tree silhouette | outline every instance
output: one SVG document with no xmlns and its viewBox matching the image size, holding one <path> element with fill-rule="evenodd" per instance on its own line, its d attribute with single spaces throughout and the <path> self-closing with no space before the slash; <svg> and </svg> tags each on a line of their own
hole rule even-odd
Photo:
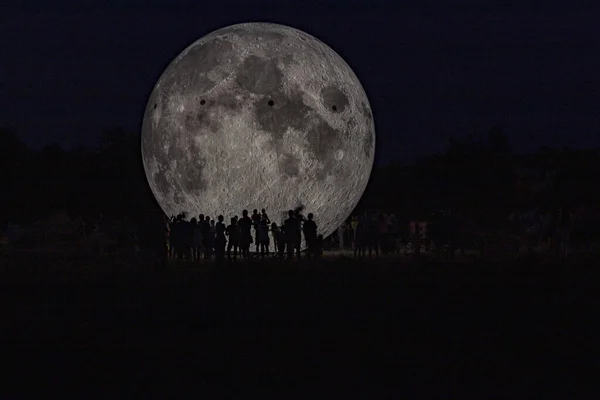
<svg viewBox="0 0 600 400">
<path fill-rule="evenodd" d="M 464 216 L 482 216 L 489 220 L 505 218 L 509 210 L 534 208 L 552 209 L 564 204 L 600 204 L 600 158 L 597 151 L 585 151 L 566 148 L 558 149 L 542 148 L 533 154 L 519 155 L 513 154 L 507 135 L 499 128 L 494 127 L 485 135 L 470 135 L 449 140 L 446 151 L 420 159 L 413 165 L 394 164 L 374 169 L 365 193 L 355 211 L 378 210 L 397 213 L 400 220 L 426 218 L 433 210 L 450 209 Z M 66 150 L 55 144 L 51 144 L 38 151 L 29 150 L 12 129 L 0 128 L 0 166 L 2 170 L 2 194 L 0 198 L 0 227 L 8 221 L 29 223 L 59 209 L 66 209 L 72 216 L 86 216 L 93 218 L 100 214 L 109 217 L 121 218 L 125 216 L 141 224 L 161 218 L 162 213 L 147 184 L 140 151 L 140 137 L 117 127 L 106 127 L 96 147 L 88 148 L 79 147 Z"/>
</svg>

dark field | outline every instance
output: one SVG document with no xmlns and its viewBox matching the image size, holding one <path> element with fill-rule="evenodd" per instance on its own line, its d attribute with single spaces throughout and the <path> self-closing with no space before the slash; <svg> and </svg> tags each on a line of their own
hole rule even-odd
<svg viewBox="0 0 600 400">
<path fill-rule="evenodd" d="M 47 394 L 76 390 L 85 397 L 184 397 L 189 393 L 221 393 L 245 396 L 256 390 L 277 390 L 285 399 L 304 390 L 316 397 L 366 394 L 370 398 L 396 398 L 412 392 L 411 398 L 455 398 L 458 393 L 475 395 L 479 398 L 596 398 L 600 348 L 597 325 L 599 284 L 596 265 L 545 264 L 522 261 L 508 265 L 494 264 L 416 262 L 411 259 L 364 262 L 332 257 L 316 265 L 241 263 L 220 270 L 203 266 L 173 265 L 167 270 L 103 266 L 87 262 L 61 259 L 18 262 L 0 259 L 3 354 L 3 398 L 20 398 L 30 391 L 50 390 Z"/>
</svg>

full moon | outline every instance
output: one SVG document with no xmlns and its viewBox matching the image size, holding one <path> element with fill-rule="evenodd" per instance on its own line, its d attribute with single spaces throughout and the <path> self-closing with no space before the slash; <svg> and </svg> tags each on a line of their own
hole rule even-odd
<svg viewBox="0 0 600 400">
<path fill-rule="evenodd" d="M 169 216 L 185 212 L 189 218 L 204 214 L 215 219 L 221 213 L 227 220 L 235 215 L 241 216 L 242 210 L 265 209 L 273 221 L 281 224 L 288 210 L 303 207 L 303 214 L 314 213 L 319 233 L 325 237 L 334 232 L 351 213 L 364 192 L 372 170 L 375 148 L 375 126 L 370 106 L 365 92 L 357 77 L 343 59 L 328 46 L 311 35 L 290 27 L 269 23 L 243 23 L 222 28 L 199 39 L 184 50 L 170 63 L 157 82 L 150 96 L 143 120 L 141 150 L 146 175 L 151 189 L 163 211 Z"/>
</svg>

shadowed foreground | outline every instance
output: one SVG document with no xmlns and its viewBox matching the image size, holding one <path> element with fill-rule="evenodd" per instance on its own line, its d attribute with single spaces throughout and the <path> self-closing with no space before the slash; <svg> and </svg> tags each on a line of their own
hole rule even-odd
<svg viewBox="0 0 600 400">
<path fill-rule="evenodd" d="M 598 365 L 598 331 L 594 328 L 597 312 L 598 274 L 592 265 L 474 264 L 470 263 L 440 264 L 393 260 L 367 263 L 337 257 L 312 266 L 280 263 L 241 264 L 227 270 L 179 265 L 166 270 L 110 269 L 95 264 L 79 265 L 65 260 L 17 266 L 6 262 L 2 268 L 1 305 L 5 351 L 2 360 L 8 385 L 2 387 L 3 394 L 19 394 L 49 386 L 55 391 L 65 388 L 99 396 L 162 394 L 180 395 L 217 389 L 226 393 L 245 395 L 252 390 L 273 389 L 290 394 L 301 388 L 319 394 L 329 387 L 339 393 L 401 394 L 413 389 L 420 399 L 437 393 L 450 397 L 457 390 L 492 398 L 518 395 L 570 398 L 574 395 L 598 393 L 590 384 Z"/>
</svg>

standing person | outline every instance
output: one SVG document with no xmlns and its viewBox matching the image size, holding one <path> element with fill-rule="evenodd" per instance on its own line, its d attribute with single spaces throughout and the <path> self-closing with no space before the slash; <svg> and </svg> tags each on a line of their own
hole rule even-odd
<svg viewBox="0 0 600 400">
<path fill-rule="evenodd" d="M 260 238 L 258 238 L 260 222 L 262 218 L 257 209 L 254 209 L 251 217 L 252 223 L 252 227 L 253 225 L 255 235 L 254 236 L 256 247 L 256 253 L 258 256 L 260 248 L 259 239 Z"/>
<path fill-rule="evenodd" d="M 294 217 L 297 221 L 296 229 L 297 229 L 295 246 L 295 250 L 300 260 L 301 254 L 302 231 L 302 226 L 306 218 L 302 213 L 304 206 L 298 206 L 294 211 Z"/>
<path fill-rule="evenodd" d="M 169 223 L 169 246 L 168 259 L 170 260 L 174 260 L 176 255 L 176 234 L 177 236 L 176 227 L 176 219 L 174 215 L 169 219 L 168 225 Z"/>
<path fill-rule="evenodd" d="M 270 231 L 273 238 L 274 249 L 274 253 L 277 254 L 279 253 L 279 243 L 277 237 L 277 230 L 279 229 L 276 223 L 274 221 L 272 224 L 271 222 L 271 227 Z"/>
<path fill-rule="evenodd" d="M 250 256 L 249 251 L 252 240 L 251 230 L 252 228 L 252 221 L 248 214 L 248 210 L 243 210 L 242 216 L 238 223 L 240 229 L 240 233 L 239 244 L 242 257 L 246 260 L 248 260 Z"/>
<path fill-rule="evenodd" d="M 210 234 L 210 217 L 206 216 L 200 215 L 199 223 L 201 232 L 202 240 L 202 244 L 204 255 L 204 260 L 210 260 L 210 248 L 209 250 L 210 240 L 209 238 Z"/>
<path fill-rule="evenodd" d="M 200 258 L 202 242 L 202 238 L 200 226 L 197 222 L 196 218 L 192 218 L 190 222 L 192 234 L 191 253 L 191 260 L 194 262 L 199 262 Z"/>
<path fill-rule="evenodd" d="M 294 211 L 289 209 L 288 214 L 288 218 L 284 222 L 284 231 L 286 239 L 287 253 L 288 260 L 292 260 L 294 256 L 294 251 L 296 250 L 298 259 L 300 259 L 299 245 L 297 245 L 301 242 L 300 233 L 300 222 L 294 215 Z"/>
<path fill-rule="evenodd" d="M 559 212 L 558 231 L 559 255 L 562 258 L 566 259 L 568 255 L 569 248 L 574 216 L 570 209 L 566 207 L 561 207 Z"/>
<path fill-rule="evenodd" d="M 345 223 L 343 223 L 337 230 L 338 239 L 339 249 L 342 250 L 344 249 L 344 239 L 345 231 L 344 227 Z"/>
<path fill-rule="evenodd" d="M 366 242 L 368 249 L 368 257 L 371 258 L 373 250 L 375 250 L 376 256 L 379 257 L 379 245 L 380 243 L 379 234 L 377 230 L 376 220 L 372 217 L 368 217 L 366 224 Z"/>
<path fill-rule="evenodd" d="M 265 209 L 263 208 L 261 211 L 261 220 L 266 220 L 268 226 L 271 223 L 269 218 L 267 214 Z"/>
<path fill-rule="evenodd" d="M 266 219 L 261 219 L 260 224 L 258 230 L 258 239 L 260 244 L 261 250 L 261 256 L 264 260 L 265 255 L 269 254 L 270 241 L 269 236 L 269 227 Z"/>
<path fill-rule="evenodd" d="M 237 258 L 237 253 L 239 244 L 240 232 L 239 226 L 237 225 L 237 221 L 235 217 L 231 218 L 230 225 L 226 229 L 226 233 L 228 238 L 227 249 L 227 256 L 230 261 L 232 259 L 231 255 L 231 251 L 233 248 L 233 260 L 235 261 Z"/>
<path fill-rule="evenodd" d="M 396 255 L 399 251 L 399 247 L 397 246 L 398 238 L 398 227 L 396 219 L 395 214 L 390 214 L 388 217 L 389 240 L 390 252 Z"/>
<path fill-rule="evenodd" d="M 215 255 L 215 247 L 216 233 L 216 229 L 215 220 L 211 218 L 210 225 L 210 234 L 209 238 L 210 242 L 210 249 L 211 255 Z"/>
<path fill-rule="evenodd" d="M 164 256 L 165 258 L 164 265 L 165 267 L 167 262 L 170 258 L 171 244 L 171 220 L 165 215 L 163 218 L 163 229 L 164 239 L 163 248 L 165 252 Z"/>
<path fill-rule="evenodd" d="M 192 262 L 192 249 L 194 233 L 193 231 L 193 227 L 190 221 L 184 220 L 184 236 L 185 240 L 184 247 L 184 251 L 186 262 Z"/>
<path fill-rule="evenodd" d="M 360 220 L 356 219 L 356 224 L 354 229 L 354 241 L 353 245 L 354 251 L 354 258 L 358 257 L 360 258 L 364 257 L 365 253 L 365 235 L 366 237 L 365 227 L 363 219 Z"/>
<path fill-rule="evenodd" d="M 309 260 L 312 256 L 316 260 L 317 254 L 317 225 L 313 219 L 314 217 L 312 213 L 309 213 L 307 217 L 309 217 L 304 222 L 303 227 L 303 231 L 305 239 L 307 246 L 307 253 Z"/>
<path fill-rule="evenodd" d="M 350 235 L 353 244 L 353 246 L 355 241 L 356 235 L 356 230 L 359 222 L 356 216 L 352 216 L 350 222 Z"/>
<path fill-rule="evenodd" d="M 162 222 L 161 226 L 163 235 L 157 248 L 156 262 L 158 267 L 162 269 L 166 268 L 168 263 L 169 241 L 169 237 L 170 231 L 169 224 L 170 222 L 168 216 L 163 216 Z M 154 231 L 153 229 L 150 243 L 153 245 L 154 243 Z"/>
<path fill-rule="evenodd" d="M 182 224 L 182 216 L 181 214 L 176 217 L 172 226 L 171 233 L 172 242 L 173 248 L 173 258 L 178 261 L 180 261 L 182 257 L 182 243 L 183 239 Z"/>
<path fill-rule="evenodd" d="M 274 221 L 271 225 L 271 230 L 273 234 L 274 240 L 276 244 L 276 252 L 279 258 L 283 260 L 284 259 L 284 255 L 286 239 L 282 228 L 281 230 Z"/>
<path fill-rule="evenodd" d="M 320 234 L 317 236 L 315 250 L 316 254 L 315 255 L 315 259 L 321 258 L 323 254 L 323 236 L 324 235 Z"/>
<path fill-rule="evenodd" d="M 224 219 L 223 215 L 218 215 L 218 221 L 215 227 L 215 259 L 218 266 L 222 266 L 224 261 L 225 255 L 226 238 L 225 233 L 226 228 L 224 222 L 223 224 Z"/>
</svg>

